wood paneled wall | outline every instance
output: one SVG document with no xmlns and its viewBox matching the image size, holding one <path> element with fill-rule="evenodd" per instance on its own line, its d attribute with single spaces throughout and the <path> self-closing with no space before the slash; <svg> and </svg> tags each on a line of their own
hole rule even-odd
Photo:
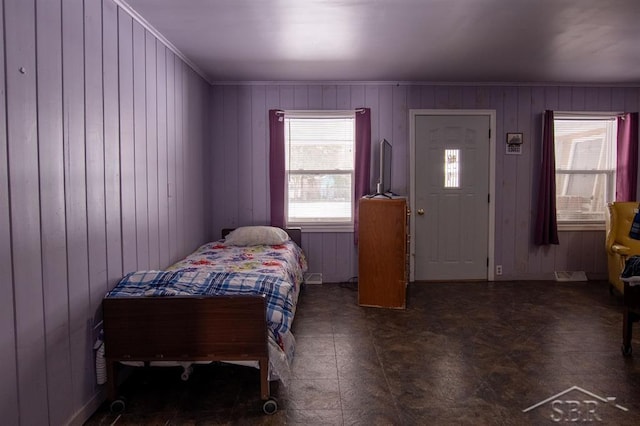
<svg viewBox="0 0 640 426">
<path fill-rule="evenodd" d="M 205 184 L 210 181 L 205 163 L 210 155 L 208 145 L 209 85 L 135 20 L 109 0 L 4 0 L 0 9 L 0 34 L 3 38 L 0 71 L 5 82 L 0 88 L 0 305 L 0 411 L 3 425 L 58 425 L 85 420 L 102 400 L 100 389 L 96 384 L 93 347 L 99 322 L 101 299 L 123 274 L 133 270 L 165 267 L 210 238 L 210 197 L 205 192 Z"/>
<path fill-rule="evenodd" d="M 560 245 L 541 248 L 533 245 L 532 239 L 540 157 L 541 117 L 545 109 L 568 111 L 636 111 L 640 109 L 639 89 L 618 87 L 527 86 L 368 84 L 353 83 L 327 84 L 257 84 L 217 85 L 212 88 L 213 153 L 212 157 L 213 173 L 212 189 L 216 203 L 212 219 L 214 229 L 245 224 L 267 224 L 269 219 L 268 174 L 268 124 L 267 111 L 272 108 L 291 109 L 351 109 L 364 106 L 372 109 L 372 142 L 385 138 L 393 142 L 392 186 L 395 193 L 407 194 L 409 190 L 409 109 L 496 109 L 497 122 L 495 263 L 503 266 L 502 279 L 552 279 L 555 270 L 584 270 L 592 278 L 606 277 L 606 264 L 604 250 L 604 232 L 561 232 Z M 303 244 L 309 259 L 310 271 L 322 272 L 326 282 L 345 281 L 357 274 L 357 258 L 351 233 L 303 233 Z M 524 154 L 517 156 L 504 154 L 505 132 L 524 132 Z M 372 188 L 377 175 L 375 157 L 372 162 Z"/>
</svg>

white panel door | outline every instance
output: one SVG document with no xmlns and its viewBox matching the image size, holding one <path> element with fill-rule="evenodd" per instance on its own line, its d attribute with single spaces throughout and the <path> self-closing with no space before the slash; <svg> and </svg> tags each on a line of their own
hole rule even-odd
<svg viewBox="0 0 640 426">
<path fill-rule="evenodd" d="M 485 115 L 416 115 L 415 120 L 415 195 L 414 228 L 415 254 L 414 262 L 415 280 L 484 280 L 488 278 L 489 179 L 490 117 Z"/>
</svg>

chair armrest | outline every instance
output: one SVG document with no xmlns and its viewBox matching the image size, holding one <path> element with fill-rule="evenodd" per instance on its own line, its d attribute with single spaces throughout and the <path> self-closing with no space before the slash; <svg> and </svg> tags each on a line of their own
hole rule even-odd
<svg viewBox="0 0 640 426">
<path fill-rule="evenodd" d="M 619 244 L 613 244 L 610 249 L 612 253 L 618 254 L 622 256 L 627 256 L 631 253 L 631 249 L 629 247 Z"/>
</svg>

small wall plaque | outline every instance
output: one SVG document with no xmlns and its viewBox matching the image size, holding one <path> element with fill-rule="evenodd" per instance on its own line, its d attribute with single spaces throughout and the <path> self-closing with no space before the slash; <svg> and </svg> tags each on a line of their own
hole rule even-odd
<svg viewBox="0 0 640 426">
<path fill-rule="evenodd" d="M 519 155 L 522 153 L 523 137 L 523 133 L 506 133 L 506 154 L 513 155 Z"/>
</svg>

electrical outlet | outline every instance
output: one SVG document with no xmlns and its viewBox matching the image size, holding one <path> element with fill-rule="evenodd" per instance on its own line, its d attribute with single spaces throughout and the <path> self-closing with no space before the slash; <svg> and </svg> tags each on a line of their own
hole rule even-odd
<svg viewBox="0 0 640 426">
<path fill-rule="evenodd" d="M 496 265 L 496 275 L 500 276 L 501 274 L 502 276 L 502 265 Z"/>
</svg>

